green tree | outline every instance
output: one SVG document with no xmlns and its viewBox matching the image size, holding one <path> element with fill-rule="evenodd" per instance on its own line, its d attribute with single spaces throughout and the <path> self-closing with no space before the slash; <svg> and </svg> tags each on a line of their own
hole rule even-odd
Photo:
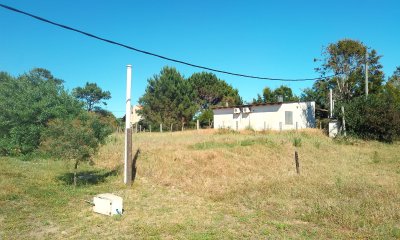
<svg viewBox="0 0 400 240">
<path fill-rule="evenodd" d="M 104 91 L 95 83 L 90 83 L 86 82 L 85 86 L 83 88 L 81 87 L 74 88 L 72 93 L 76 98 L 81 100 L 85 102 L 86 107 L 87 111 L 93 111 L 97 104 L 102 103 L 107 106 L 107 102 L 101 100 L 107 100 L 111 98 L 111 95 L 109 91 Z"/>
<path fill-rule="evenodd" d="M 264 101 L 260 94 L 257 94 L 257 98 L 253 98 L 253 99 L 252 103 L 255 104 L 259 104 L 264 102 Z"/>
<path fill-rule="evenodd" d="M 48 70 L 37 68 L 27 73 L 15 78 L 5 73 L 0 73 L 0 154 L 4 155 L 26 153 L 30 153 L 39 146 L 41 137 L 49 121 L 56 118 L 67 118 L 71 116 L 76 116 L 81 110 L 81 104 L 63 89 L 62 81 L 53 77 Z"/>
<path fill-rule="evenodd" d="M 195 96 L 196 102 L 199 106 L 197 113 L 199 122 L 202 127 L 210 127 L 213 121 L 213 113 L 210 108 L 214 106 L 227 104 L 231 106 L 236 105 L 242 104 L 242 100 L 239 95 L 238 90 L 233 88 L 231 85 L 227 84 L 224 80 L 218 79 L 216 75 L 212 73 L 203 72 L 199 73 L 195 73 L 190 76 L 188 80 L 194 92 Z"/>
<path fill-rule="evenodd" d="M 55 119 L 49 122 L 48 126 L 44 132 L 42 139 L 41 150 L 46 153 L 50 153 L 53 156 L 67 160 L 74 160 L 74 186 L 78 182 L 76 177 L 78 166 L 81 161 L 88 161 L 97 150 L 100 144 L 104 142 L 107 136 L 112 133 L 113 129 L 106 117 L 95 113 L 82 111 L 78 116 L 68 119 Z"/>
<path fill-rule="evenodd" d="M 265 87 L 263 90 L 263 102 L 266 103 L 271 102 L 275 102 L 277 101 L 276 96 L 275 96 L 273 91 L 269 87 Z"/>
<path fill-rule="evenodd" d="M 138 111 L 148 122 L 157 124 L 158 123 L 163 123 L 165 127 L 173 124 L 182 126 L 192 120 L 194 115 L 198 108 L 198 105 L 193 101 L 196 96 L 190 83 L 182 77 L 182 75 L 174 68 L 168 67 L 164 67 L 161 71 L 159 75 L 154 75 L 153 78 L 148 79 L 148 83 L 144 95 L 139 100 L 139 102 L 142 106 L 142 110 Z"/>
<path fill-rule="evenodd" d="M 257 99 L 253 99 L 253 103 L 274 103 L 278 101 L 278 96 L 282 96 L 284 102 L 298 101 L 300 99 L 295 95 L 294 95 L 291 88 L 287 86 L 283 85 L 282 85 L 275 89 L 276 90 L 271 90 L 271 88 L 267 87 L 266 86 L 263 90 L 263 97 L 261 97 L 258 93 Z"/>
<path fill-rule="evenodd" d="M 216 75 L 212 73 L 203 72 L 199 73 L 195 73 L 187 79 L 191 85 L 196 96 L 197 102 L 200 105 L 201 109 L 207 109 L 211 106 L 215 106 L 227 102 L 232 105 L 238 105 L 242 103 L 242 101 L 238 93 L 238 90 L 233 88 L 231 85 L 227 84 L 224 80 L 218 79 Z"/>
<path fill-rule="evenodd" d="M 206 109 L 201 112 L 201 113 L 198 117 L 199 123 L 201 127 L 211 127 L 213 122 L 213 111 L 210 109 Z"/>
<path fill-rule="evenodd" d="M 305 88 L 301 94 L 300 99 L 303 101 L 315 101 L 316 103 L 316 107 L 322 109 L 328 109 L 329 107 L 329 90 L 331 86 L 328 81 L 324 80 L 320 80 L 315 82 L 311 88 Z"/>
<path fill-rule="evenodd" d="M 391 77 L 389 77 L 388 84 L 390 84 L 395 87 L 395 88 L 400 89 L 400 66 L 397 66 L 396 69 Z"/>
<path fill-rule="evenodd" d="M 344 39 L 334 43 L 332 43 L 327 46 L 323 53 L 322 65 L 315 70 L 323 76 L 334 75 L 328 79 L 328 85 L 334 89 L 335 99 L 348 101 L 347 100 L 364 94 L 365 84 L 364 78 L 365 72 L 364 64 L 367 60 L 368 64 L 369 81 L 368 84 L 370 93 L 379 93 L 382 89 L 382 84 L 384 79 L 384 75 L 382 71 L 382 66 L 379 61 L 382 56 L 379 56 L 375 50 L 370 50 L 368 60 L 365 56 L 368 49 L 362 42 L 356 40 Z"/>
<path fill-rule="evenodd" d="M 283 101 L 285 102 L 298 101 L 298 97 L 294 95 L 291 88 L 287 86 L 283 85 L 281 85 L 281 86 L 275 89 L 273 95 L 276 97 L 281 96 L 283 97 Z M 277 101 L 276 98 L 275 101 Z"/>
</svg>

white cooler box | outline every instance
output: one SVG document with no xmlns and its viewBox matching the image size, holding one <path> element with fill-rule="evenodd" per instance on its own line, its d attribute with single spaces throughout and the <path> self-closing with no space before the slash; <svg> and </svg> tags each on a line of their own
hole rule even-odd
<svg viewBox="0 0 400 240">
<path fill-rule="evenodd" d="M 93 202 L 94 206 L 93 207 L 93 211 L 97 213 L 103 214 L 111 216 L 112 215 L 121 215 L 123 211 L 123 200 L 121 197 L 114 195 L 110 193 L 105 193 L 103 194 L 99 194 L 94 197 Z"/>
</svg>

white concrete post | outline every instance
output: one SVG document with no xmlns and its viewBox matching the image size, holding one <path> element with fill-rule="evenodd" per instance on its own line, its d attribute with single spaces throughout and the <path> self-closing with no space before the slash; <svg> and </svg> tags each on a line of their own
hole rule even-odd
<svg viewBox="0 0 400 240">
<path fill-rule="evenodd" d="M 124 183 L 128 185 L 129 184 L 131 183 L 131 173 L 130 175 L 131 169 L 130 170 L 129 167 L 132 155 L 132 141 L 131 126 L 130 122 L 131 118 L 131 84 L 132 70 L 131 65 L 127 65 L 126 89 L 126 108 L 125 123 L 126 121 L 125 127 L 126 131 L 125 132 L 125 144 L 124 165 Z"/>
<path fill-rule="evenodd" d="M 333 116 L 333 95 L 332 90 L 331 88 L 329 93 L 330 107 L 330 118 L 334 117 Z"/>
</svg>

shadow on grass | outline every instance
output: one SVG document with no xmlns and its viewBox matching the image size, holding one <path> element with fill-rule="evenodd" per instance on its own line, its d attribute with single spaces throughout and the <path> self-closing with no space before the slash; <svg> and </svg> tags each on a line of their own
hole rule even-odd
<svg viewBox="0 0 400 240">
<path fill-rule="evenodd" d="M 136 177 L 137 170 L 137 166 L 136 163 L 140 153 L 140 149 L 138 149 L 133 157 L 132 162 L 132 170 L 131 168 L 132 174 L 132 184 L 135 181 Z"/>
<path fill-rule="evenodd" d="M 94 185 L 105 182 L 109 176 L 117 176 L 119 172 L 123 171 L 123 165 L 119 165 L 115 169 L 110 171 L 104 170 L 78 171 L 76 175 L 77 179 L 76 186 Z M 131 161 L 131 171 L 130 176 L 132 180 L 132 184 L 135 181 L 136 177 L 137 168 L 136 163 L 140 153 L 140 149 L 138 149 L 133 157 Z M 57 177 L 57 179 L 67 185 L 74 185 L 74 172 L 70 172 L 61 175 Z"/>
<path fill-rule="evenodd" d="M 83 171 L 77 172 L 77 186 L 88 185 L 94 185 L 105 182 L 108 177 L 112 176 L 116 176 L 118 173 L 118 169 L 116 169 L 111 171 L 99 170 Z M 59 180 L 68 185 L 73 185 L 74 183 L 74 174 L 73 172 L 71 173 L 66 173 L 56 178 Z"/>
</svg>

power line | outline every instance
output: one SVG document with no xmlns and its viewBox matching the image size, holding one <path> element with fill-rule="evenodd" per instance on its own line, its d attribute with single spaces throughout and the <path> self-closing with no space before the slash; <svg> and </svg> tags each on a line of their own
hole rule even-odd
<svg viewBox="0 0 400 240">
<path fill-rule="evenodd" d="M 225 74 L 242 77 L 256 79 L 268 80 L 277 81 L 293 82 L 308 81 L 313 81 L 322 79 L 326 79 L 332 77 L 332 76 L 313 78 L 293 79 L 275 78 L 250 75 L 226 71 L 194 64 L 180 60 L 174 59 L 150 52 L 133 47 L 111 40 L 97 36 L 93 34 L 55 22 L 49 20 L 23 11 L 0 3 L 0 7 L 4 8 L 8 10 L 22 14 L 36 19 L 43 22 L 65 29 L 85 35 L 92 38 L 125 48 L 148 55 L 163 59 L 169 61 L 197 68 Z"/>
</svg>

